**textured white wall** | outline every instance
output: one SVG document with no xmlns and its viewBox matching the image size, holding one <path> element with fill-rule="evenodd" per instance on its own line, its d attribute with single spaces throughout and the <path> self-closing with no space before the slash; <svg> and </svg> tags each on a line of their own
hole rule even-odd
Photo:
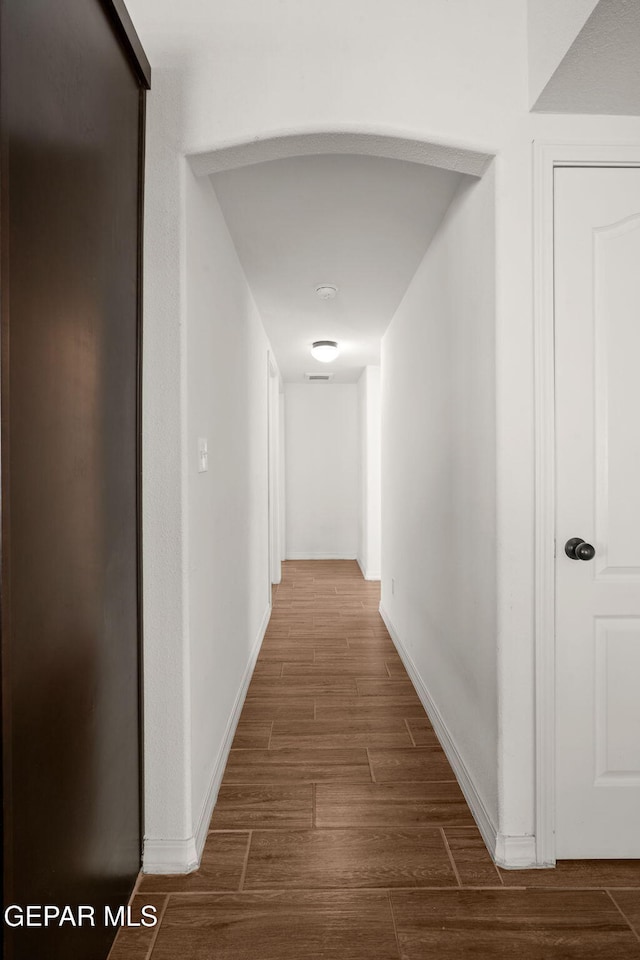
<svg viewBox="0 0 640 960">
<path fill-rule="evenodd" d="M 597 4 L 597 0 L 528 0 L 529 101 L 532 106 L 538 98 Z"/>
<path fill-rule="evenodd" d="M 599 0 L 593 11 L 535 103 L 535 110 L 547 113 L 573 113 L 603 115 L 623 115 L 638 116 L 640 112 L 640 5 L 637 0 Z"/>
<path fill-rule="evenodd" d="M 365 367 L 358 383 L 358 399 L 360 458 L 359 470 L 360 494 L 360 515 L 358 549 L 357 558 L 364 576 L 368 579 L 380 579 L 381 559 L 381 422 L 380 367 L 373 365 Z"/>
<path fill-rule="evenodd" d="M 286 531 L 286 554 L 288 559 L 356 558 L 357 551 L 359 508 L 359 451 L 357 389 L 356 384 L 300 384 L 286 383 L 285 389 Z"/>
<path fill-rule="evenodd" d="M 128 7 L 155 69 L 149 103 L 145 241 L 144 473 L 146 788 L 146 823 L 156 836 L 178 837 L 185 828 L 184 768 L 183 673 L 186 560 L 182 452 L 185 365 L 182 268 L 184 245 L 183 155 L 247 142 L 258 155 L 265 136 L 316 132 L 315 141 L 336 147 L 343 132 L 378 133 L 378 143 L 400 134 L 419 157 L 421 140 L 500 153 L 496 166 L 496 333 L 497 633 L 499 732 L 499 826 L 504 835 L 525 836 L 534 833 L 533 627 L 534 561 L 521 545 L 530 543 L 534 520 L 532 161 L 531 140 L 599 142 L 640 140 L 640 123 L 622 118 L 529 115 L 526 0 L 352 0 L 326 0 L 319 19 L 296 0 L 278 3 L 261 0 L 128 0 Z"/>
<path fill-rule="evenodd" d="M 496 606 L 496 484 L 494 225 L 494 179 L 492 170 L 479 182 L 463 182 L 382 342 L 383 551 L 382 606 L 435 703 L 492 818 L 498 824 L 498 782 Z"/>
<path fill-rule="evenodd" d="M 186 176 L 187 393 L 186 461 L 188 504 L 188 628 L 190 672 L 191 815 L 195 834 L 203 818 L 211 817 L 209 789 L 234 703 L 270 604 L 268 537 L 267 367 L 268 341 L 209 179 L 196 179 L 189 169 Z M 198 473 L 198 441 L 200 437 L 208 439 L 209 472 Z"/>
</svg>

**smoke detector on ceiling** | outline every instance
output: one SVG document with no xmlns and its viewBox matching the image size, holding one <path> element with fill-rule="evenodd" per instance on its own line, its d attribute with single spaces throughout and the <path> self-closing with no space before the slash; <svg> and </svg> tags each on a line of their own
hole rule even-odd
<svg viewBox="0 0 640 960">
<path fill-rule="evenodd" d="M 331 373 L 305 373 L 304 376 L 306 381 L 313 382 L 327 382 L 332 380 L 335 374 Z"/>
<path fill-rule="evenodd" d="M 315 289 L 316 294 L 320 299 L 325 300 L 335 299 L 338 289 L 334 284 L 319 284 Z"/>
</svg>

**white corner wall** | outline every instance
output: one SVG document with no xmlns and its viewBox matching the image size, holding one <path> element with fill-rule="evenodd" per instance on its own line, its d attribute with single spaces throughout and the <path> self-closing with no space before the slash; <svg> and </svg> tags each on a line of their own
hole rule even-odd
<svg viewBox="0 0 640 960">
<path fill-rule="evenodd" d="M 365 579 L 380 580 L 381 508 L 381 418 L 380 395 L 380 367 L 371 365 L 365 367 L 357 385 L 358 389 L 358 406 L 360 445 L 360 515 L 358 549 L 357 559 Z"/>
<path fill-rule="evenodd" d="M 359 521 L 359 454 L 357 385 L 353 384 L 303 384 L 285 383 L 285 447 L 286 555 L 288 559 L 355 559 L 357 554 Z"/>
<path fill-rule="evenodd" d="M 496 494 L 494 177 L 492 168 L 481 181 L 463 181 L 382 342 L 382 610 L 391 632 L 412 665 L 420 689 L 442 722 L 445 738 L 462 763 L 461 783 L 470 785 L 474 811 L 495 845 L 498 821 L 498 692 L 496 626 Z"/>
</svg>

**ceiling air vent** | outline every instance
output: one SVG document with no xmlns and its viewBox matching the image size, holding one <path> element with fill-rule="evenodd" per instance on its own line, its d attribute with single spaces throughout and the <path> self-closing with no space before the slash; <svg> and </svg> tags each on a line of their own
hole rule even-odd
<svg viewBox="0 0 640 960">
<path fill-rule="evenodd" d="M 305 373 L 304 375 L 306 380 L 309 382 L 327 382 L 332 380 L 334 375 L 333 373 Z"/>
</svg>

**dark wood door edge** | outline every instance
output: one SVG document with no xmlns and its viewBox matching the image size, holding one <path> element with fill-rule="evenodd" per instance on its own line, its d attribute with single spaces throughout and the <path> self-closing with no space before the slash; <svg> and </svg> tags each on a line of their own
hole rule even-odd
<svg viewBox="0 0 640 960">
<path fill-rule="evenodd" d="M 143 88 L 149 89 L 151 84 L 151 67 L 127 9 L 123 0 L 101 0 L 102 5 L 106 12 L 127 52 L 135 72 Z"/>
</svg>

